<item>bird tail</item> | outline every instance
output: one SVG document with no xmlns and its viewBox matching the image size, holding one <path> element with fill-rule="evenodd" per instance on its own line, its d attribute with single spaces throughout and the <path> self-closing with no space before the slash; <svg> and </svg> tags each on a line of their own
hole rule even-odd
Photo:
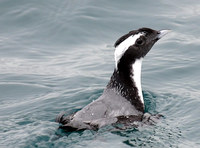
<svg viewBox="0 0 200 148">
<path fill-rule="evenodd" d="M 66 116 L 66 112 L 62 111 L 64 112 L 59 113 L 56 117 L 55 121 L 63 125 L 67 124 L 68 122 L 69 124 L 70 117 L 68 116 Z"/>
<path fill-rule="evenodd" d="M 55 120 L 57 122 L 63 125 L 58 126 L 60 127 L 58 128 L 65 130 L 67 132 L 71 132 L 76 131 L 79 129 L 77 128 L 76 128 L 70 125 L 70 123 L 71 117 L 75 114 L 68 115 L 67 117 L 66 112 L 62 112 L 58 114 Z"/>
</svg>

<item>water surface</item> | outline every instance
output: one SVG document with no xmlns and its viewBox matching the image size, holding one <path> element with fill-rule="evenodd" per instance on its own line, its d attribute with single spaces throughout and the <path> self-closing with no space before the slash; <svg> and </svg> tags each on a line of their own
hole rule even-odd
<svg viewBox="0 0 200 148">
<path fill-rule="evenodd" d="M 199 67 L 200 63 L 200 27 L 200 2 L 193 0 L 180 0 L 156 1 L 152 0 L 146 1 L 137 0 L 133 1 L 128 0 L 122 1 L 103 0 L 99 1 L 85 0 L 30 1 L 20 0 L 16 1 L 10 0 L 0 0 L 0 7 L 0 127 L 0 147 L 67 147 L 71 148 L 92 147 L 100 148 L 105 147 L 115 148 L 138 147 L 200 147 L 200 129 L 199 125 L 200 121 L 200 97 L 200 82 L 200 71 Z M 149 27 L 155 29 L 171 29 L 173 31 L 157 43 L 145 59 L 143 63 L 142 74 L 142 81 L 143 93 L 147 112 L 154 113 L 160 113 L 165 116 L 160 123 L 153 127 L 145 127 L 123 131 L 114 131 L 104 128 L 96 132 L 87 130 L 83 132 L 79 132 L 73 133 L 68 136 L 62 130 L 58 130 L 58 124 L 54 122 L 56 115 L 62 111 L 73 112 L 82 108 L 86 105 L 100 96 L 105 86 L 109 80 L 114 68 L 113 45 L 118 38 L 131 30 L 140 28 L 141 27 Z"/>
</svg>

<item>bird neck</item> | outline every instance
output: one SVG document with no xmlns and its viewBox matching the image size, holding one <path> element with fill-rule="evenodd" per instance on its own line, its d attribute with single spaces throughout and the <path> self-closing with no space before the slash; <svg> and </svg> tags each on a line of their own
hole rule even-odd
<svg viewBox="0 0 200 148">
<path fill-rule="evenodd" d="M 136 59 L 132 64 L 126 65 L 128 66 L 123 65 L 123 67 L 118 66 L 118 68 L 114 70 L 113 74 L 107 86 L 107 89 L 113 89 L 120 95 L 130 101 L 133 106 L 138 110 L 142 112 L 144 112 L 144 104 L 141 86 L 141 73 L 142 59 Z"/>
</svg>

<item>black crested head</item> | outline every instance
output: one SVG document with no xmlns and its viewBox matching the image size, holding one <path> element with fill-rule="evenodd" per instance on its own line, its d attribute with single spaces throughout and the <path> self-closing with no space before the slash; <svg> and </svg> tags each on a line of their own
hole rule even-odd
<svg viewBox="0 0 200 148">
<path fill-rule="evenodd" d="M 163 36 L 170 31 L 168 30 L 164 30 L 158 31 L 148 28 L 139 28 L 141 29 L 131 31 L 118 39 L 114 45 L 116 49 L 115 52 L 115 56 L 116 68 L 120 65 L 117 65 L 123 62 L 123 65 L 129 65 L 131 64 L 137 59 L 143 58 L 150 50 L 155 43 L 157 41 Z"/>
</svg>

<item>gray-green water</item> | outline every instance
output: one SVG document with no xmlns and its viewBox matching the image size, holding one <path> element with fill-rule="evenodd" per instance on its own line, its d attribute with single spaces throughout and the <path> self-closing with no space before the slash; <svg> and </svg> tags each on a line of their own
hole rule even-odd
<svg viewBox="0 0 200 148">
<path fill-rule="evenodd" d="M 47 1 L 19 0 L 0 0 L 0 7 L 0 147 L 60 147 L 79 148 L 83 147 L 96 148 L 108 147 L 113 148 L 140 147 L 200 147 L 200 59 L 200 2 L 196 0 L 176 0 L 160 1 L 150 0 L 146 1 L 140 0 L 103 0 L 99 1 L 85 0 L 51 0 Z M 144 26 L 156 29 L 169 29 L 174 30 L 156 44 L 143 62 L 142 79 L 143 93 L 147 112 L 160 113 L 165 116 L 160 123 L 152 127 L 144 127 L 118 132 L 113 132 L 105 129 L 95 132 L 87 130 L 83 132 L 73 133 L 66 137 L 64 132 L 58 129 L 58 124 L 54 122 L 56 115 L 62 111 L 73 112 L 83 107 L 100 96 L 114 69 L 113 43 L 122 35 L 133 29 L 137 29 Z"/>
</svg>

